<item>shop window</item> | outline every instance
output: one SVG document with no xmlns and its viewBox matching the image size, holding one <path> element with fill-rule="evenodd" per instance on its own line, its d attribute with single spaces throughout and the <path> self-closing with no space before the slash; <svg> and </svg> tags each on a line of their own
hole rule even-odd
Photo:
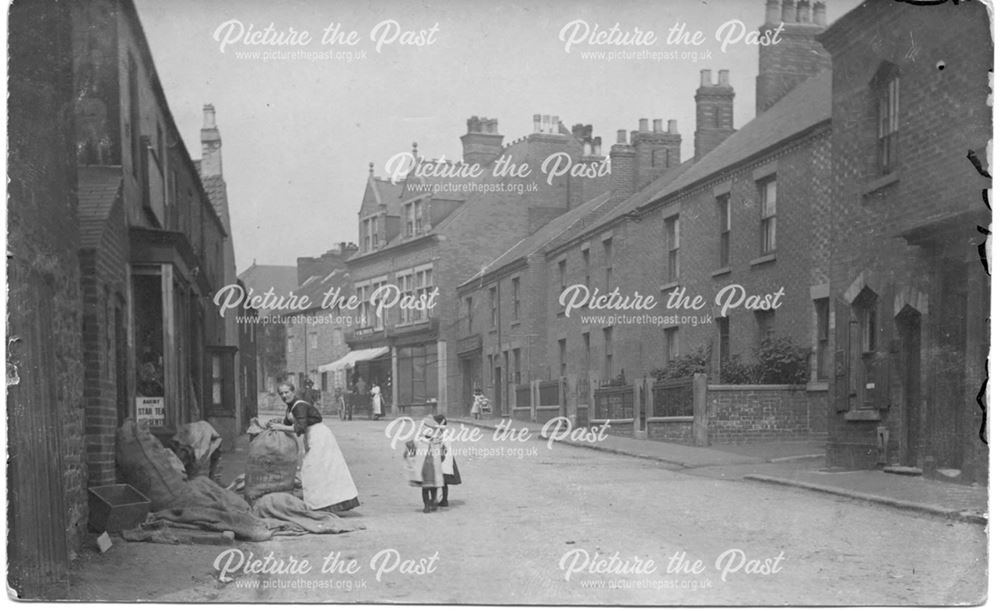
<svg viewBox="0 0 1000 611">
<path fill-rule="evenodd" d="M 134 306 L 137 368 L 137 380 L 136 389 L 138 395 L 148 397 L 163 397 L 165 381 L 164 376 L 163 297 L 161 276 L 157 273 L 137 275 L 133 276 L 133 302 Z"/>
</svg>

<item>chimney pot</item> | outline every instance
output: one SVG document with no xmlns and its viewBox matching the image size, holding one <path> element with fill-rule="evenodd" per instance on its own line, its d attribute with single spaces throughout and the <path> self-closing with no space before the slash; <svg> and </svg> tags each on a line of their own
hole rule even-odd
<svg viewBox="0 0 1000 611">
<path fill-rule="evenodd" d="M 586 156 L 591 156 L 592 154 L 592 146 L 590 142 L 586 141 L 584 141 L 583 146 L 583 155 Z"/>
<path fill-rule="evenodd" d="M 639 132 L 649 132 L 649 120 L 646 118 L 641 118 L 639 121 Z"/>
<path fill-rule="evenodd" d="M 413 141 L 412 146 L 412 154 L 414 159 L 418 159 L 418 143 Z"/>
<path fill-rule="evenodd" d="M 203 116 L 204 120 L 203 129 L 211 129 L 216 128 L 215 108 L 213 104 L 205 104 L 203 107 Z"/>
<path fill-rule="evenodd" d="M 718 71 L 718 85 L 723 86 L 729 86 L 729 75 L 730 71 L 727 69 L 723 69 Z"/>
<path fill-rule="evenodd" d="M 780 15 L 780 0 L 766 0 L 765 23 L 767 25 L 777 25 L 781 22 Z"/>
<path fill-rule="evenodd" d="M 617 144 L 627 144 L 627 131 L 624 129 L 618 129 L 617 132 Z"/>
<path fill-rule="evenodd" d="M 822 1 L 816 1 L 813 6 L 813 23 L 818 26 L 825 27 L 827 26 L 826 11 L 826 4 Z"/>
<path fill-rule="evenodd" d="M 677 123 L 677 119 L 669 119 L 668 122 L 668 133 L 674 135 L 678 134 Z"/>
<path fill-rule="evenodd" d="M 373 175 L 374 169 L 374 162 L 369 162 L 369 174 L 370 176 Z"/>
<path fill-rule="evenodd" d="M 597 137 L 593 139 L 592 144 L 593 145 L 592 154 L 595 156 L 602 156 L 602 141 L 601 137 Z"/>
<path fill-rule="evenodd" d="M 701 86 L 711 86 L 712 82 L 711 69 L 704 69 L 700 71 L 701 79 Z"/>
<path fill-rule="evenodd" d="M 782 11 L 782 21 L 786 23 L 794 23 L 796 20 L 796 15 L 795 0 L 783 0 Z"/>
<path fill-rule="evenodd" d="M 810 6 L 808 0 L 799 0 L 798 4 L 797 17 L 797 21 L 800 23 L 810 23 Z"/>
<path fill-rule="evenodd" d="M 534 128 L 534 132 L 541 132 L 541 123 L 542 119 L 540 114 L 534 114 L 533 117 Z"/>
<path fill-rule="evenodd" d="M 662 119 L 654 119 L 653 124 L 653 129 L 654 133 L 660 133 L 663 131 L 662 128 Z"/>
</svg>

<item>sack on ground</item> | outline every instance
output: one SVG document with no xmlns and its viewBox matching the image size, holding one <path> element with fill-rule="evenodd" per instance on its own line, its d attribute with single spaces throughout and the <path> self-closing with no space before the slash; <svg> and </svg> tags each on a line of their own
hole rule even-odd
<svg viewBox="0 0 1000 611">
<path fill-rule="evenodd" d="M 176 498 L 188 493 L 188 484 L 181 464 L 178 471 L 179 461 L 174 453 L 164 447 L 146 428 L 140 427 L 131 419 L 127 419 L 117 432 L 117 464 L 126 482 L 134 487 L 151 500 L 151 511 L 157 511 L 171 505 Z"/>
<path fill-rule="evenodd" d="M 246 470 L 244 494 L 249 502 L 271 492 L 285 492 L 294 490 L 296 472 L 298 467 L 299 446 L 294 434 L 290 432 L 271 429 L 267 429 L 260 433 L 250 444 Z"/>
</svg>

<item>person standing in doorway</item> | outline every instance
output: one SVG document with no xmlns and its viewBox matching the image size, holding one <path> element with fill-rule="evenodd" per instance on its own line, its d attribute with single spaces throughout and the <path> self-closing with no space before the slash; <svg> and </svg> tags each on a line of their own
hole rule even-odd
<svg viewBox="0 0 1000 611">
<path fill-rule="evenodd" d="M 372 417 L 374 420 L 378 420 L 383 416 L 383 411 L 381 389 L 376 378 L 373 382 L 370 392 L 372 399 Z"/>
</svg>

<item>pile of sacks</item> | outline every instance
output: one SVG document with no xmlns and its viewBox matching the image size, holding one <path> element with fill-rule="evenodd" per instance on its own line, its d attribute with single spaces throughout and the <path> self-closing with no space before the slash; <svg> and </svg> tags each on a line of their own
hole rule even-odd
<svg viewBox="0 0 1000 611">
<path fill-rule="evenodd" d="M 326 533 L 331 534 L 347 532 L 362 528 L 329 513 L 310 511 L 301 499 L 293 495 L 298 458 L 298 443 L 294 437 L 281 431 L 267 430 L 258 435 L 251 443 L 243 496 L 231 489 L 224 488 L 211 478 L 204 475 L 190 475 L 191 465 L 185 466 L 175 453 L 165 447 L 145 428 L 137 426 L 133 420 L 126 420 L 117 433 L 117 463 L 125 480 L 151 500 L 151 516 L 143 526 L 150 529 L 173 525 L 187 525 L 218 532 L 231 531 L 240 540 L 263 541 L 280 534 Z M 194 464 L 204 463 L 217 446 L 208 435 L 209 443 L 196 445 Z M 205 432 L 200 422 L 195 429 Z M 204 472 L 213 472 L 210 466 Z"/>
</svg>

